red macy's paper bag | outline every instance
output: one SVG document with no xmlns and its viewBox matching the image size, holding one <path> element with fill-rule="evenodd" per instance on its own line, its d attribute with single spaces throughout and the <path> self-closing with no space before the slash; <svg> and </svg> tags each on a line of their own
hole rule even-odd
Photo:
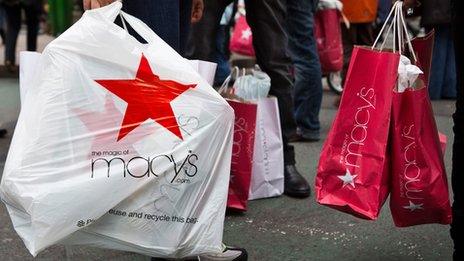
<svg viewBox="0 0 464 261">
<path fill-rule="evenodd" d="M 393 89 L 396 82 L 399 59 L 399 54 L 374 50 L 363 47 L 355 47 L 353 51 L 341 102 L 340 107 L 321 153 L 316 180 L 317 202 L 365 219 L 376 219 L 389 191 L 388 166 L 386 157 Z"/>
<path fill-rule="evenodd" d="M 390 208 L 395 224 L 400 227 L 431 223 L 451 224 L 451 211 L 446 173 L 437 129 L 426 87 L 418 90 L 407 89 L 404 93 L 394 93 L 392 108 L 391 143 L 392 189 L 390 199 Z"/>
<path fill-rule="evenodd" d="M 231 169 L 227 207 L 243 211 L 247 210 L 247 203 L 249 194 L 252 170 L 252 164 L 254 145 L 257 108 L 257 104 L 239 102 L 237 101 L 228 100 L 229 105 L 234 109 L 235 115 L 233 143 Z"/>
</svg>

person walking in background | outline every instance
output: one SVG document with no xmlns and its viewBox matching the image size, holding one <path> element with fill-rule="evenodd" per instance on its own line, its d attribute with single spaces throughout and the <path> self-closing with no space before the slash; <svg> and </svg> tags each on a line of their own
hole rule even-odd
<svg viewBox="0 0 464 261">
<path fill-rule="evenodd" d="M 290 141 L 318 141 L 320 138 L 320 131 L 319 112 L 321 108 L 322 96 L 322 84 L 321 80 L 322 76 L 321 68 L 314 33 L 314 17 L 318 0 L 287 0 L 287 29 L 289 36 L 289 50 L 294 66 L 295 73 L 294 94 L 295 117 L 297 125 L 297 130 L 296 134 Z"/>
<path fill-rule="evenodd" d="M 293 89 L 292 78 L 290 74 L 291 60 L 287 53 L 288 40 L 286 35 L 284 26 L 286 17 L 286 0 L 245 0 L 246 17 L 253 35 L 253 45 L 255 50 L 257 62 L 261 69 L 271 77 L 270 95 L 277 97 L 280 115 L 284 150 L 284 193 L 289 196 L 300 197 L 308 197 L 310 193 L 310 186 L 295 166 L 295 158 L 294 147 L 289 144 L 289 138 L 296 133 L 296 123 L 294 117 L 292 93 Z M 187 57 L 195 59 L 214 61 L 214 42 L 222 13 L 231 0 L 205 0 L 205 17 L 197 24 L 193 26 L 192 31 L 193 36 L 188 48 Z"/>
<path fill-rule="evenodd" d="M 430 80 L 428 89 L 430 98 L 434 100 L 443 98 L 448 99 L 455 99 L 457 94 L 456 85 L 455 53 L 451 28 L 451 13 L 450 0 L 421 0 L 422 14 L 421 24 L 429 31 L 433 29 L 435 30 L 435 37 L 431 68 Z"/>
<path fill-rule="evenodd" d="M 344 54 L 343 79 L 345 79 L 353 48 L 354 45 L 364 45 L 371 46 L 374 41 L 374 27 L 373 25 L 377 17 L 378 0 L 340 0 L 343 4 L 343 12 L 350 23 L 349 29 L 342 25 L 343 50 Z"/>
<path fill-rule="evenodd" d="M 17 72 L 17 68 L 15 64 L 16 52 L 16 45 L 18 36 L 21 26 L 21 11 L 24 10 L 26 18 L 27 30 L 27 51 L 36 51 L 37 47 L 37 39 L 39 27 L 39 19 L 41 12 L 41 0 L 0 0 L 5 10 L 6 31 L 5 38 L 5 66 L 8 71 L 13 73 Z"/>
<path fill-rule="evenodd" d="M 229 61 L 230 56 L 230 52 L 228 48 L 229 43 L 230 39 L 230 29 L 233 22 L 233 17 L 236 11 L 236 3 L 231 3 L 226 8 L 222 16 L 219 27 L 217 32 L 216 39 L 215 61 L 217 64 L 217 68 L 214 81 L 214 86 L 221 86 L 222 84 L 231 72 Z M 190 37 L 194 37 L 191 34 Z"/>
</svg>

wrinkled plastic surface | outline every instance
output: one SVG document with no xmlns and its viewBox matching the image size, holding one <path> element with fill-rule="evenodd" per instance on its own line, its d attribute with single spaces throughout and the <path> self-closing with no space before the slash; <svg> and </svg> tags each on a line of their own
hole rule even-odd
<svg viewBox="0 0 464 261">
<path fill-rule="evenodd" d="M 264 72 L 263 72 L 258 69 L 253 69 L 252 74 L 245 75 L 239 76 L 236 80 L 234 84 L 234 94 L 241 98 L 249 101 L 262 99 L 267 98 L 270 90 L 271 84 L 271 80 L 269 76 Z"/>
<path fill-rule="evenodd" d="M 320 0 L 318 3 L 317 8 L 318 10 L 329 9 L 336 9 L 340 11 L 342 11 L 343 7 L 343 3 L 338 0 Z"/>
<path fill-rule="evenodd" d="M 358 46 L 354 48 L 339 109 L 321 152 L 316 180 L 317 202 L 365 219 L 376 219 L 389 191 L 389 178 L 387 152 L 387 145 L 389 130 L 393 88 L 396 82 L 399 59 L 399 54 L 378 51 Z"/>
<path fill-rule="evenodd" d="M 404 92 L 407 88 L 416 87 L 414 86 L 413 86 L 419 76 L 423 74 L 422 70 L 417 66 L 413 64 L 411 64 L 411 61 L 406 56 L 402 55 L 401 54 L 398 69 L 398 80 L 397 91 L 400 93 Z"/>
<path fill-rule="evenodd" d="M 392 112 L 391 139 L 392 189 L 390 199 L 390 209 L 396 226 L 401 227 L 432 223 L 451 224 L 451 211 L 446 173 L 439 137 L 428 93 L 427 88 L 416 90 L 409 88 L 402 93 L 394 93 L 393 97 Z"/>
<path fill-rule="evenodd" d="M 231 107 L 194 70 L 185 59 L 180 56 L 139 20 L 124 13 L 124 19 L 150 44 L 142 44 L 112 22 L 120 12 L 121 4 L 117 2 L 106 7 L 86 12 L 78 22 L 47 46 L 40 59 L 37 71 L 29 83 L 33 85 L 26 93 L 6 163 L 0 187 L 1 197 L 6 204 L 15 229 L 33 255 L 54 244 L 77 244 L 131 251 L 154 256 L 179 257 L 222 251 L 222 233 L 230 171 L 234 115 Z"/>
</svg>

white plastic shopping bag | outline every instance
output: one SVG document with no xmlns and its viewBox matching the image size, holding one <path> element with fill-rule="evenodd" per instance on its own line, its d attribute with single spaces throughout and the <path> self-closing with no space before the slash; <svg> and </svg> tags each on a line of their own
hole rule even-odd
<svg viewBox="0 0 464 261">
<path fill-rule="evenodd" d="M 212 62 L 200 60 L 189 60 L 190 63 L 195 70 L 207 81 L 209 85 L 213 85 L 214 81 L 214 77 L 216 72 L 217 64 Z"/>
<path fill-rule="evenodd" d="M 28 87 L 32 87 L 35 83 L 30 82 L 32 79 L 34 74 L 37 70 L 38 63 L 40 59 L 41 53 L 37 52 L 27 51 L 21 51 L 20 54 L 20 96 L 21 104 L 24 99 Z M 190 64 L 200 75 L 202 77 L 206 80 L 209 85 L 213 85 L 217 64 L 212 62 L 200 60 L 188 60 Z"/>
<path fill-rule="evenodd" d="M 155 256 L 175 258 L 222 251 L 222 234 L 230 171 L 234 114 L 226 101 L 179 55 L 138 19 L 121 12 L 121 3 L 116 2 L 106 7 L 85 12 L 82 18 L 50 44 L 40 56 L 35 72 L 21 80 L 25 91 L 20 114 L 6 163 L 0 187 L 0 195 L 10 214 L 15 229 L 33 255 L 54 244 L 86 245 L 130 251 Z M 142 44 L 113 22 L 120 13 L 125 20 L 149 44 Z"/>
<path fill-rule="evenodd" d="M 277 98 L 272 97 L 256 100 L 258 105 L 255 137 L 255 141 L 253 157 L 253 164 L 251 182 L 249 197 L 250 200 L 264 198 L 279 196 L 283 194 L 284 188 L 284 166 L 283 145 L 278 105 Z"/>
<path fill-rule="evenodd" d="M 22 51 L 20 54 L 20 83 L 19 81 L 20 87 L 20 98 L 21 106 L 24 101 L 26 92 L 27 92 L 27 88 L 32 86 L 35 84 L 32 82 L 34 74 L 37 70 L 38 63 L 40 60 L 41 54 L 37 52 L 26 51 Z"/>
</svg>

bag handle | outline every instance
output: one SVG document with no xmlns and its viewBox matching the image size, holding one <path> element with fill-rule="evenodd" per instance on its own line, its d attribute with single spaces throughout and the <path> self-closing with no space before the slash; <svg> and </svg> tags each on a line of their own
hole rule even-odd
<svg viewBox="0 0 464 261">
<path fill-rule="evenodd" d="M 405 19 L 402 10 L 402 8 L 401 7 L 399 13 L 401 14 L 399 15 L 402 22 L 404 33 L 406 35 L 406 39 L 409 49 L 410 52 L 413 57 L 415 63 L 417 63 L 417 58 L 411 42 L 411 40 L 407 29 Z M 401 1 L 401 5 L 402 7 L 402 3 Z"/>
<path fill-rule="evenodd" d="M 371 49 L 374 49 L 380 39 L 380 38 L 384 32 L 387 24 L 395 10 L 396 10 L 396 6 L 398 2 L 395 2 L 395 3 L 392 8 L 385 21 L 375 40 L 373 45 L 372 45 Z M 391 28 L 391 24 L 387 31 L 387 37 L 390 32 Z M 392 22 L 395 20 L 393 17 Z M 385 44 L 385 40 L 384 38 L 384 42 Z"/>
<path fill-rule="evenodd" d="M 116 1 L 109 5 L 96 9 L 88 10 L 83 14 L 91 15 L 95 15 L 99 16 L 109 23 L 113 24 L 117 16 L 119 15 L 122 21 L 123 29 L 128 33 L 126 22 L 133 28 L 135 32 L 139 34 L 147 43 L 152 43 L 155 39 L 159 38 L 153 30 L 152 30 L 144 23 L 139 19 L 133 16 L 122 11 L 122 4 L 120 1 Z"/>
<path fill-rule="evenodd" d="M 127 31 L 127 27 L 124 21 L 125 20 L 134 30 L 137 33 L 148 43 L 152 43 L 158 37 L 152 29 L 151 29 L 144 23 L 139 19 L 123 11 L 120 11 L 120 14 L 123 26 L 126 31 Z"/>
<path fill-rule="evenodd" d="M 239 76 L 240 70 L 238 66 L 234 66 L 230 74 L 224 81 L 220 88 L 218 89 L 218 93 L 221 94 L 227 89 L 230 82 L 234 75 L 236 80 Z"/>
<path fill-rule="evenodd" d="M 378 42 L 381 36 L 384 32 L 387 24 L 390 18 L 393 15 L 392 21 L 386 32 L 386 35 L 380 48 L 382 51 L 388 37 L 393 27 L 393 52 L 396 52 L 396 45 L 398 40 L 398 50 L 400 54 L 403 54 L 403 47 L 404 35 L 406 35 L 407 46 L 412 56 L 415 63 L 417 62 L 417 58 L 411 43 L 411 40 L 407 29 L 405 20 L 402 9 L 403 5 L 403 1 L 398 1 L 394 3 L 394 4 L 387 18 L 374 43 L 370 49 L 374 49 Z"/>
</svg>

